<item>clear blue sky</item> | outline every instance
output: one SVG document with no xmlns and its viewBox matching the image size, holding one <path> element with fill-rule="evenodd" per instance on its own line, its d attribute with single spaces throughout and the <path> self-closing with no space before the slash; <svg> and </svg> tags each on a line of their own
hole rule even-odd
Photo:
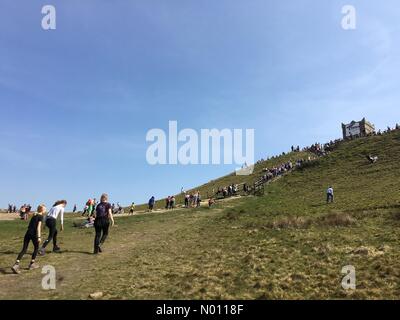
<svg viewBox="0 0 400 320">
<path fill-rule="evenodd" d="M 292 144 L 308 145 L 316 141 L 324 142 L 341 136 L 341 123 L 360 119 L 365 116 L 380 128 L 400 122 L 400 43 L 400 7 L 397 0 L 376 1 L 264 0 L 167 0 L 84 0 L 54 0 L 44 1 L 1 0 L 0 5 L 0 208 L 12 203 L 51 204 L 55 199 L 63 198 L 82 207 L 87 198 L 109 192 L 112 202 L 145 202 L 152 194 L 159 198 L 202 183 L 232 171 L 235 166 L 149 166 L 146 161 L 146 132 L 153 128 L 167 128 L 169 120 L 177 120 L 180 128 L 255 128 L 256 159 L 288 150 Z M 41 28 L 41 7 L 50 3 L 57 8 L 57 30 L 45 31 Z M 357 8 L 357 30 L 345 31 L 341 28 L 341 7 L 350 3 Z"/>
</svg>

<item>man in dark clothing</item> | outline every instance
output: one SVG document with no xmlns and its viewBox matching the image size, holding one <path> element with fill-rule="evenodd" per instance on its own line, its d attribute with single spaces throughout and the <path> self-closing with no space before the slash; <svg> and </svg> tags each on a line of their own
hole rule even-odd
<svg viewBox="0 0 400 320">
<path fill-rule="evenodd" d="M 152 196 L 149 201 L 148 205 L 149 207 L 149 211 L 152 211 L 154 207 L 155 202 L 155 198 L 156 197 Z"/>
</svg>

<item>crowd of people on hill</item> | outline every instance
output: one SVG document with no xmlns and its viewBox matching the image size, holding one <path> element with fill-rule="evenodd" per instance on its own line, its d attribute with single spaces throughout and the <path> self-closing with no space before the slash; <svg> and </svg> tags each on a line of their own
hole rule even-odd
<svg viewBox="0 0 400 320">
<path fill-rule="evenodd" d="M 85 216 L 90 217 L 94 212 L 98 204 L 98 202 L 95 197 L 94 199 L 89 198 L 84 207 L 82 212 L 82 216 Z M 117 204 L 112 203 L 111 205 L 111 209 L 113 214 L 122 214 L 124 213 L 124 209 L 120 204 L 118 201 Z M 75 213 L 77 209 L 77 207 L 78 206 L 74 205 L 73 213 Z"/>
<path fill-rule="evenodd" d="M 262 180 L 266 182 L 267 181 L 269 181 L 278 176 L 282 175 L 291 170 L 292 170 L 294 165 L 293 164 L 291 160 L 289 160 L 289 161 L 280 165 L 272 167 L 273 168 L 265 168 L 263 169 L 263 173 Z"/>
<path fill-rule="evenodd" d="M 293 152 L 300 152 L 300 146 L 295 147 L 295 146 L 292 145 L 291 150 Z"/>
<path fill-rule="evenodd" d="M 305 151 L 307 151 L 315 154 L 319 156 L 324 156 L 326 154 L 324 149 L 323 145 L 319 143 L 316 143 L 312 145 L 311 146 L 306 148 Z"/>
<path fill-rule="evenodd" d="M 222 196 L 223 197 L 229 197 L 233 196 L 237 194 L 239 190 L 239 185 L 237 184 L 232 184 L 226 187 L 220 187 L 215 194 L 218 197 Z"/>
<path fill-rule="evenodd" d="M 119 202 L 118 201 L 116 205 L 113 203 L 111 206 L 113 214 L 122 214 L 124 213 L 124 209 L 122 205 L 121 206 Z"/>
<path fill-rule="evenodd" d="M 270 181 L 277 177 L 289 172 L 295 168 L 299 168 L 305 163 L 311 162 L 317 158 L 309 155 L 306 159 L 302 158 L 299 159 L 294 162 L 290 160 L 279 165 L 270 168 L 266 168 L 262 169 L 263 174 L 257 182 L 261 183 L 265 183 Z M 245 194 L 248 194 L 252 189 L 251 185 L 244 183 L 242 184 L 232 184 L 226 187 L 221 187 L 215 192 L 211 192 L 218 198 L 222 197 L 224 198 L 233 196 L 237 195 L 240 191 L 241 188 Z M 294 152 L 298 151 L 299 147 L 295 148 L 293 146 Z M 239 186 L 243 185 L 243 189 Z M 314 147 L 318 147 L 316 144 Z"/>
<path fill-rule="evenodd" d="M 183 187 L 181 190 L 181 194 L 183 195 L 184 201 L 184 208 L 191 208 L 200 207 L 202 199 L 199 191 L 189 193 L 183 190 Z M 176 208 L 176 201 L 177 203 L 175 196 L 168 196 L 165 200 L 165 209 L 170 210 Z M 156 203 L 155 197 L 153 196 L 149 199 L 148 204 L 148 212 L 152 212 L 155 207 Z"/>
<path fill-rule="evenodd" d="M 169 209 L 174 209 L 176 204 L 176 201 L 175 196 L 168 196 L 166 199 L 166 207 L 164 208 Z"/>
<path fill-rule="evenodd" d="M 7 213 L 19 213 L 21 219 L 25 219 L 27 214 L 31 213 L 32 209 L 32 206 L 29 204 L 24 204 L 18 209 L 17 210 L 17 206 L 13 204 L 8 204 Z"/>
<path fill-rule="evenodd" d="M 7 214 L 8 213 L 16 213 L 17 211 L 17 206 L 12 204 L 8 204 Z"/>
<path fill-rule="evenodd" d="M 308 147 L 306 147 L 302 150 L 304 151 L 313 153 L 317 155 L 318 156 L 324 156 L 335 149 L 343 140 L 341 139 L 336 139 L 324 144 L 319 143 L 315 143 Z"/>
<path fill-rule="evenodd" d="M 189 208 L 200 207 L 202 199 L 201 200 L 201 195 L 199 191 L 195 191 L 197 192 L 190 193 L 184 192 L 184 206 L 185 208 Z"/>
<path fill-rule="evenodd" d="M 187 192 L 183 190 L 183 187 L 181 190 L 181 194 L 183 195 L 184 203 L 183 207 L 186 208 L 193 208 L 200 207 L 202 200 L 201 195 L 199 191 L 193 192 Z M 165 200 L 165 209 L 169 210 L 174 209 L 176 208 L 177 204 L 177 202 L 175 196 L 168 196 Z M 154 210 L 156 203 L 155 197 L 153 196 L 149 199 L 148 204 L 148 211 L 151 212 Z"/>
<path fill-rule="evenodd" d="M 21 219 L 26 219 L 27 215 L 29 215 L 32 211 L 32 206 L 29 204 L 24 204 L 18 209 L 17 210 L 17 206 L 12 204 L 8 204 L 7 213 L 17 213 L 20 215 Z M 82 216 L 86 216 L 89 217 L 94 213 L 95 209 L 98 204 L 98 202 L 95 197 L 94 199 L 89 199 L 86 203 L 82 211 Z M 113 214 L 120 214 L 124 213 L 124 209 L 118 202 L 116 205 L 114 204 L 111 205 L 112 209 Z M 77 206 L 76 203 L 73 207 L 72 213 L 77 213 Z"/>
<path fill-rule="evenodd" d="M 299 152 L 301 151 L 306 152 L 310 152 L 315 154 L 318 156 L 323 156 L 327 154 L 332 151 L 342 143 L 346 141 L 361 138 L 357 135 L 349 137 L 345 139 L 338 139 L 332 140 L 324 144 L 319 143 L 317 142 L 311 145 L 312 146 L 307 146 L 301 149 L 300 146 L 291 146 L 291 152 Z M 366 136 L 378 136 L 390 133 L 396 131 L 400 131 L 400 125 L 396 124 L 392 129 L 389 125 L 385 131 L 380 130 L 371 133 Z M 256 164 L 259 164 L 267 160 L 271 160 L 279 156 L 274 156 L 270 158 L 269 157 L 265 159 L 263 158 L 257 161 Z M 282 152 L 281 157 L 287 154 Z"/>
<path fill-rule="evenodd" d="M 392 129 L 389 125 L 386 130 L 383 131 L 379 130 L 375 133 L 374 134 L 374 135 L 378 135 L 378 136 L 390 133 L 395 131 L 399 131 L 400 129 L 400 125 L 396 123 L 395 127 L 393 128 Z"/>
<path fill-rule="evenodd" d="M 32 206 L 29 204 L 23 204 L 25 205 L 21 206 L 20 211 L 20 218 L 26 220 L 28 219 L 28 215 L 30 214 L 32 210 Z"/>
</svg>

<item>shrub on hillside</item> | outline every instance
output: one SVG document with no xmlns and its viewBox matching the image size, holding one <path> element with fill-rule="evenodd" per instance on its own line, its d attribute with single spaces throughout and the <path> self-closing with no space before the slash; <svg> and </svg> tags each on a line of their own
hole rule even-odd
<svg viewBox="0 0 400 320">
<path fill-rule="evenodd" d="M 239 214 L 241 214 L 236 210 L 230 210 L 226 215 L 226 219 L 231 220 L 235 220 L 239 218 Z"/>
<path fill-rule="evenodd" d="M 392 213 L 392 215 L 393 219 L 398 220 L 400 220 L 400 211 L 396 211 Z"/>
<path fill-rule="evenodd" d="M 346 213 L 330 213 L 320 218 L 319 222 L 321 225 L 330 226 L 349 226 L 354 224 L 355 223 L 355 219 L 350 215 Z"/>
<path fill-rule="evenodd" d="M 301 217 L 287 217 L 267 223 L 266 226 L 267 228 L 276 229 L 286 229 L 291 228 L 298 229 L 307 228 L 311 225 L 311 221 L 309 218 Z"/>
</svg>

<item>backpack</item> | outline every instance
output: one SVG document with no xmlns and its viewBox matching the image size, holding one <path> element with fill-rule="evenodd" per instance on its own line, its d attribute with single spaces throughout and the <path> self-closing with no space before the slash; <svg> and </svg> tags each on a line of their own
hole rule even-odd
<svg viewBox="0 0 400 320">
<path fill-rule="evenodd" d="M 111 207 L 109 203 L 101 203 L 97 205 L 96 210 L 96 217 L 99 218 L 104 218 L 108 217 L 109 212 L 108 212 Z"/>
</svg>

